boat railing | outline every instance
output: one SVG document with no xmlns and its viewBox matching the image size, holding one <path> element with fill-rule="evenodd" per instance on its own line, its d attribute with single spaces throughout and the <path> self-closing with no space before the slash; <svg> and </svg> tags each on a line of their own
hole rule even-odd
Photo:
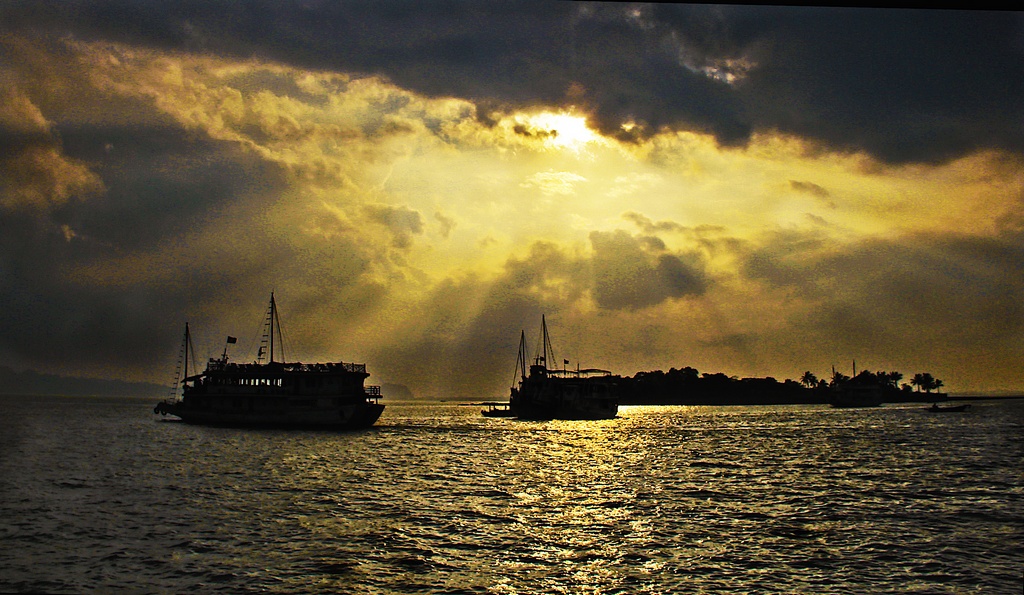
<svg viewBox="0 0 1024 595">
<path fill-rule="evenodd" d="M 363 387 L 368 400 L 372 401 L 373 403 L 377 403 L 382 396 L 381 391 L 381 387 L 376 385 L 370 385 Z"/>
<path fill-rule="evenodd" d="M 278 362 L 266 364 L 254 363 L 227 363 L 220 359 L 211 358 L 207 368 L 207 372 L 219 372 L 245 374 L 262 373 L 269 368 L 277 372 L 299 373 L 329 373 L 333 372 L 366 373 L 366 364 L 342 362 L 316 363 L 282 363 Z"/>
<path fill-rule="evenodd" d="M 584 369 L 580 370 L 564 369 L 548 369 L 547 374 L 552 377 L 561 378 L 588 378 L 607 377 L 612 375 L 611 371 L 599 369 Z"/>
<path fill-rule="evenodd" d="M 366 373 L 366 365 L 362 364 L 342 362 L 331 362 L 327 363 L 299 363 L 285 364 L 286 371 L 301 372 L 336 372 L 340 371 L 356 373 Z"/>
</svg>

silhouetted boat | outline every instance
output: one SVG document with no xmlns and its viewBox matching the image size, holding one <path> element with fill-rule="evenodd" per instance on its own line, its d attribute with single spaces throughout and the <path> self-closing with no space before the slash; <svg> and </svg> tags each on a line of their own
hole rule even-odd
<svg viewBox="0 0 1024 595">
<path fill-rule="evenodd" d="M 962 412 L 967 410 L 970 406 L 969 404 L 954 406 L 941 407 L 937 404 L 933 404 L 933 405 L 925 410 L 935 413 L 945 413 Z"/>
<path fill-rule="evenodd" d="M 514 414 L 511 409 L 509 403 L 483 403 L 489 407 L 480 412 L 486 417 L 514 417 Z"/>
<path fill-rule="evenodd" d="M 515 374 L 521 374 L 517 386 L 512 386 L 509 405 L 513 415 L 519 419 L 536 420 L 590 420 L 615 418 L 618 407 L 616 389 L 611 373 L 606 370 L 590 369 L 580 370 L 552 369 L 547 366 L 553 356 L 545 320 L 542 315 L 542 346 L 527 372 L 525 333 L 521 333 L 521 339 Z"/>
<path fill-rule="evenodd" d="M 851 387 L 835 387 L 833 391 L 830 402 L 831 408 L 858 408 L 877 407 L 882 404 L 881 390 L 875 387 L 863 386 L 853 386 Z"/>
<path fill-rule="evenodd" d="M 349 430 L 369 427 L 375 423 L 385 408 L 380 402 L 380 386 L 363 386 L 368 375 L 365 364 L 339 362 L 310 364 L 279 362 L 275 360 L 275 328 L 279 339 L 280 329 L 275 299 L 271 294 L 264 332 L 256 363 L 244 364 L 228 362 L 227 345 L 221 358 L 210 358 L 204 372 L 189 376 L 189 358 L 194 354 L 187 322 L 179 366 L 183 386 L 181 398 L 175 396 L 156 405 L 154 413 L 173 415 L 190 424 L 222 426 L 304 428 Z M 228 337 L 227 343 L 234 343 L 234 337 Z"/>
<path fill-rule="evenodd" d="M 882 404 L 885 391 L 885 387 L 878 382 L 876 376 L 866 373 L 856 374 L 856 367 L 854 364 L 854 377 L 837 382 L 831 387 L 830 404 L 832 408 L 858 408 L 877 407 Z"/>
</svg>

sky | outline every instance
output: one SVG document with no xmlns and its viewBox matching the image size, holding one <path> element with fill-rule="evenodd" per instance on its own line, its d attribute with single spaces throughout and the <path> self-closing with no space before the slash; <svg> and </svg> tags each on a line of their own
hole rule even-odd
<svg viewBox="0 0 1024 595">
<path fill-rule="evenodd" d="M 544 315 L 558 359 L 623 375 L 690 366 L 701 372 L 782 379 L 867 369 L 933 374 L 952 392 L 1024 391 L 1024 12 L 925 9 L 557 2 L 99 1 L 41 0 L 0 3 L 0 362 L 15 369 L 171 385 L 185 321 L 202 358 L 219 354 L 228 335 L 239 337 L 228 353 L 239 361 L 253 360 L 270 292 L 278 299 L 287 360 L 366 362 L 372 384 L 401 384 L 422 398 L 506 397 L 522 331 L 533 351 Z"/>
</svg>

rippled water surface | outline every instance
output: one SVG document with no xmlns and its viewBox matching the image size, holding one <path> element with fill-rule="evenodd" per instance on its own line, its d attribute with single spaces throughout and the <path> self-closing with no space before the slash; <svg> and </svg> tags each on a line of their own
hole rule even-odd
<svg viewBox="0 0 1024 595">
<path fill-rule="evenodd" d="M 599 422 L 529 422 L 483 418 L 477 405 L 391 403 L 374 429 L 355 433 L 247 431 L 170 424 L 151 414 L 152 403 L 138 399 L 0 398 L 0 591 L 50 592 L 403 593 L 1022 593 L 1024 582 L 1024 401 L 988 401 L 962 414 L 928 414 L 920 404 L 842 411 L 819 407 L 626 407 L 615 420 Z"/>
</svg>

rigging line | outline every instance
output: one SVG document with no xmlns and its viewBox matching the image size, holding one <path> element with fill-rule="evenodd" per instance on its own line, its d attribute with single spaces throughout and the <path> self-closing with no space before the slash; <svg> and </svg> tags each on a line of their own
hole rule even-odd
<svg viewBox="0 0 1024 595">
<path fill-rule="evenodd" d="M 252 354 L 257 343 L 258 342 L 262 343 L 263 332 L 266 322 L 266 314 L 264 313 L 260 315 L 260 322 L 256 325 L 257 331 L 254 335 L 251 335 L 251 339 L 245 352 L 247 356 Z M 254 361 L 259 362 L 259 352 L 257 351 L 257 356 Z"/>
<path fill-rule="evenodd" d="M 521 378 L 525 378 L 527 374 L 526 355 L 527 346 L 525 340 L 525 331 L 521 330 L 521 338 L 517 352 L 517 360 L 511 385 L 514 388 Z"/>
<path fill-rule="evenodd" d="M 186 349 L 189 355 L 191 356 L 193 373 L 194 374 L 198 373 L 198 364 L 196 360 L 195 351 L 194 345 L 191 338 L 191 332 L 186 323 L 186 340 L 187 344 Z"/>
<path fill-rule="evenodd" d="M 273 310 L 272 314 L 274 318 L 274 325 L 276 328 L 278 340 L 277 350 L 279 351 L 282 364 L 287 361 L 285 354 L 283 332 L 280 320 L 279 310 L 275 299 L 273 306 Z"/>
</svg>

